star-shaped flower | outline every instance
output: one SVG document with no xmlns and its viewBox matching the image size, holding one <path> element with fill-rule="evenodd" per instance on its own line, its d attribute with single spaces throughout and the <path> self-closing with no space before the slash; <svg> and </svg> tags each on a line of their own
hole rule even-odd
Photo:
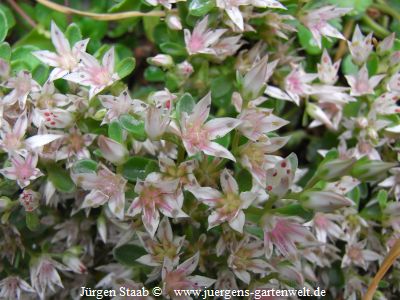
<svg viewBox="0 0 400 300">
<path fill-rule="evenodd" d="M 222 157 L 236 161 L 233 155 L 224 147 L 213 141 L 214 140 L 225 135 L 239 125 L 242 122 L 233 118 L 216 118 L 206 122 L 209 115 L 211 104 L 211 93 L 208 93 L 205 97 L 196 104 L 191 114 L 182 113 L 181 125 L 181 137 L 187 153 L 191 156 L 201 151 L 208 155 L 211 155 L 217 157 Z"/>
<path fill-rule="evenodd" d="M 81 52 L 81 61 L 78 70 L 63 77 L 64 79 L 86 86 L 90 86 L 89 95 L 89 99 L 93 98 L 93 97 L 99 93 L 105 88 L 109 86 L 119 79 L 118 73 L 115 73 L 115 53 L 114 46 L 104 54 L 101 65 L 96 58 L 87 53 Z"/>
<path fill-rule="evenodd" d="M 81 54 L 85 52 L 89 39 L 82 40 L 75 43 L 72 50 L 69 42 L 64 35 L 60 30 L 56 24 L 52 20 L 51 27 L 51 36 L 52 42 L 55 48 L 57 53 L 52 52 L 47 50 L 35 51 L 34 50 L 33 55 L 43 62 L 53 67 L 55 67 L 49 76 L 49 80 L 52 81 L 61 78 L 69 73 L 77 70 L 79 61 L 81 57 Z"/>
</svg>

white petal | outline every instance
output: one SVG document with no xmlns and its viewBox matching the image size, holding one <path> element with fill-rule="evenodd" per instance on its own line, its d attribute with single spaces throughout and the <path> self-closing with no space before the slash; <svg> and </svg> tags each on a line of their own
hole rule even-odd
<svg viewBox="0 0 400 300">
<path fill-rule="evenodd" d="M 45 134 L 41 135 L 37 135 L 30 137 L 27 139 L 25 141 L 26 146 L 32 149 L 43 146 L 56 140 L 63 137 L 65 135 L 53 134 Z"/>
</svg>

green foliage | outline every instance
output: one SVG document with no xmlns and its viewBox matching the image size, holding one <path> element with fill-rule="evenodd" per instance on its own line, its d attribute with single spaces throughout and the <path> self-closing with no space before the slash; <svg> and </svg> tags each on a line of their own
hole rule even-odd
<svg viewBox="0 0 400 300">
<path fill-rule="evenodd" d="M 127 162 L 122 165 L 122 175 L 127 179 L 134 182 L 138 180 L 139 179 L 145 179 L 145 178 L 148 174 L 157 170 L 158 169 L 158 165 L 156 161 L 142 157 L 136 156 L 134 156 L 129 158 Z"/>
</svg>

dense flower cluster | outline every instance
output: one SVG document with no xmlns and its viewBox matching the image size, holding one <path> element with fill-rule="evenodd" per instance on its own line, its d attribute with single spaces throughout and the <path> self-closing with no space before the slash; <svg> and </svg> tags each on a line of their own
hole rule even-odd
<svg viewBox="0 0 400 300">
<path fill-rule="evenodd" d="M 62 25 L 57 20 L 35 30 L 45 36 L 42 46 L 0 44 L 0 299 L 50 299 L 54 294 L 61 299 L 77 299 L 82 286 L 103 289 L 162 287 L 164 299 L 193 299 L 174 294 L 175 289 L 217 288 L 221 289 L 324 288 L 332 299 L 360 299 L 385 257 L 400 235 L 399 101 L 400 97 L 400 42 L 394 34 L 376 36 L 366 27 L 360 27 L 355 6 L 341 7 L 333 1 L 222 0 L 208 1 L 146 0 L 131 9 L 149 10 L 155 7 L 165 12 L 166 17 L 143 17 L 143 26 L 133 32 L 133 18 L 111 31 L 103 46 L 91 37 L 83 39 L 78 24 Z M 379 299 L 394 299 L 400 292 L 400 274 L 397 262 L 377 292 Z M 130 41 L 140 38 L 145 45 L 136 44 L 137 71 L 130 76 L 136 60 L 125 52 L 130 47 L 114 42 L 120 38 Z M 121 1 L 111 12 L 117 11 L 130 1 Z"/>
</svg>

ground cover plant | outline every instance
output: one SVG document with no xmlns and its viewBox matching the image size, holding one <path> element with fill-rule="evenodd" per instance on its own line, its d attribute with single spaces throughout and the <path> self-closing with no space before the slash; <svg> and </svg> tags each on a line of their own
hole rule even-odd
<svg viewBox="0 0 400 300">
<path fill-rule="evenodd" d="M 298 299 L 294 297 L 259 298 L 262 291 L 274 289 L 325 289 L 328 299 L 395 299 L 400 295 L 400 269 L 396 259 L 400 251 L 400 172 L 399 161 L 400 105 L 400 3 L 395 0 L 150 0 L 48 1 L 8 0 L 0 5 L 0 299 L 78 299 L 83 287 L 100 290 L 127 288 L 134 290 L 161 288 L 161 294 L 117 295 L 114 299 L 197 299 L 194 295 L 178 296 L 176 290 L 246 290 L 259 293 L 235 299 Z M 225 292 L 223 299 L 236 298 Z"/>
</svg>

